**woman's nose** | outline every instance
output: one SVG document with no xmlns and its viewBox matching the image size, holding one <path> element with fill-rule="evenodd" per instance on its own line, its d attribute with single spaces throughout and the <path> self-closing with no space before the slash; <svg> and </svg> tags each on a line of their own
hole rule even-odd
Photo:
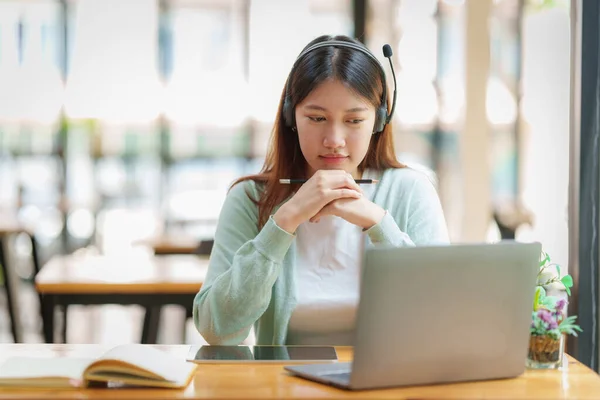
<svg viewBox="0 0 600 400">
<path fill-rule="evenodd" d="M 343 133 L 343 129 L 336 124 L 332 124 L 332 126 L 327 131 L 323 140 L 323 145 L 328 148 L 337 148 L 345 146 L 345 134 Z"/>
</svg>

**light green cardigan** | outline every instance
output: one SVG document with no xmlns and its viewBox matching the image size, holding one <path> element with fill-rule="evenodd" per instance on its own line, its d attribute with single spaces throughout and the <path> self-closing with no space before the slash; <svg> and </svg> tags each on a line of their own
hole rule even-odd
<svg viewBox="0 0 600 400">
<path fill-rule="evenodd" d="M 261 230 L 257 229 L 258 207 L 248 198 L 247 191 L 256 199 L 258 194 L 255 182 L 246 181 L 233 187 L 228 194 L 221 210 L 208 270 L 204 284 L 194 300 L 193 314 L 195 326 L 208 343 L 236 345 L 246 339 L 253 325 L 255 329 L 256 343 L 260 345 L 283 345 L 286 341 L 288 321 L 295 306 L 295 273 L 296 255 L 295 236 L 283 230 L 270 218 Z M 435 187 L 424 173 L 410 168 L 385 170 L 374 192 L 373 201 L 387 211 L 381 222 L 365 231 L 365 240 L 369 239 L 372 245 L 381 244 L 397 246 L 409 246 L 448 243 L 448 235 L 444 215 Z"/>
</svg>

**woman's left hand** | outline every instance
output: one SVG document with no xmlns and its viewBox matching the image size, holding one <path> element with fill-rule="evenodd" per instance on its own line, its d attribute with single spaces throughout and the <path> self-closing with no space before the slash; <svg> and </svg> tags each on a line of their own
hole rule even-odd
<svg viewBox="0 0 600 400">
<path fill-rule="evenodd" d="M 329 215 L 340 217 L 353 224 L 361 227 L 366 230 L 380 222 L 385 214 L 385 210 L 378 205 L 363 197 L 361 198 L 343 198 L 335 200 L 329 203 L 310 219 L 310 222 L 318 222 L 321 217 Z"/>
</svg>

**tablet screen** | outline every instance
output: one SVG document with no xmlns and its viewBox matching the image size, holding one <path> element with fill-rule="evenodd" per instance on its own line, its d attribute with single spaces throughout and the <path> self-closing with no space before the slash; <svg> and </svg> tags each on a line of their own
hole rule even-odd
<svg viewBox="0 0 600 400">
<path fill-rule="evenodd" d="M 232 346 L 205 345 L 201 346 L 191 346 L 187 359 L 188 361 L 199 362 L 236 362 L 243 361 L 266 362 L 328 362 L 337 361 L 337 354 L 334 347 L 330 346 Z"/>
</svg>

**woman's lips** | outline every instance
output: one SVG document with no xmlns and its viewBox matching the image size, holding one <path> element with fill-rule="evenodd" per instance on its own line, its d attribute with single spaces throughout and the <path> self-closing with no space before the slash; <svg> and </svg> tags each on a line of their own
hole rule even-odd
<svg viewBox="0 0 600 400">
<path fill-rule="evenodd" d="M 330 155 L 326 155 L 322 156 L 319 156 L 320 159 L 326 163 L 331 164 L 336 164 L 343 163 L 346 159 L 347 161 L 348 156 L 344 156 L 334 155 L 336 156 Z"/>
</svg>

